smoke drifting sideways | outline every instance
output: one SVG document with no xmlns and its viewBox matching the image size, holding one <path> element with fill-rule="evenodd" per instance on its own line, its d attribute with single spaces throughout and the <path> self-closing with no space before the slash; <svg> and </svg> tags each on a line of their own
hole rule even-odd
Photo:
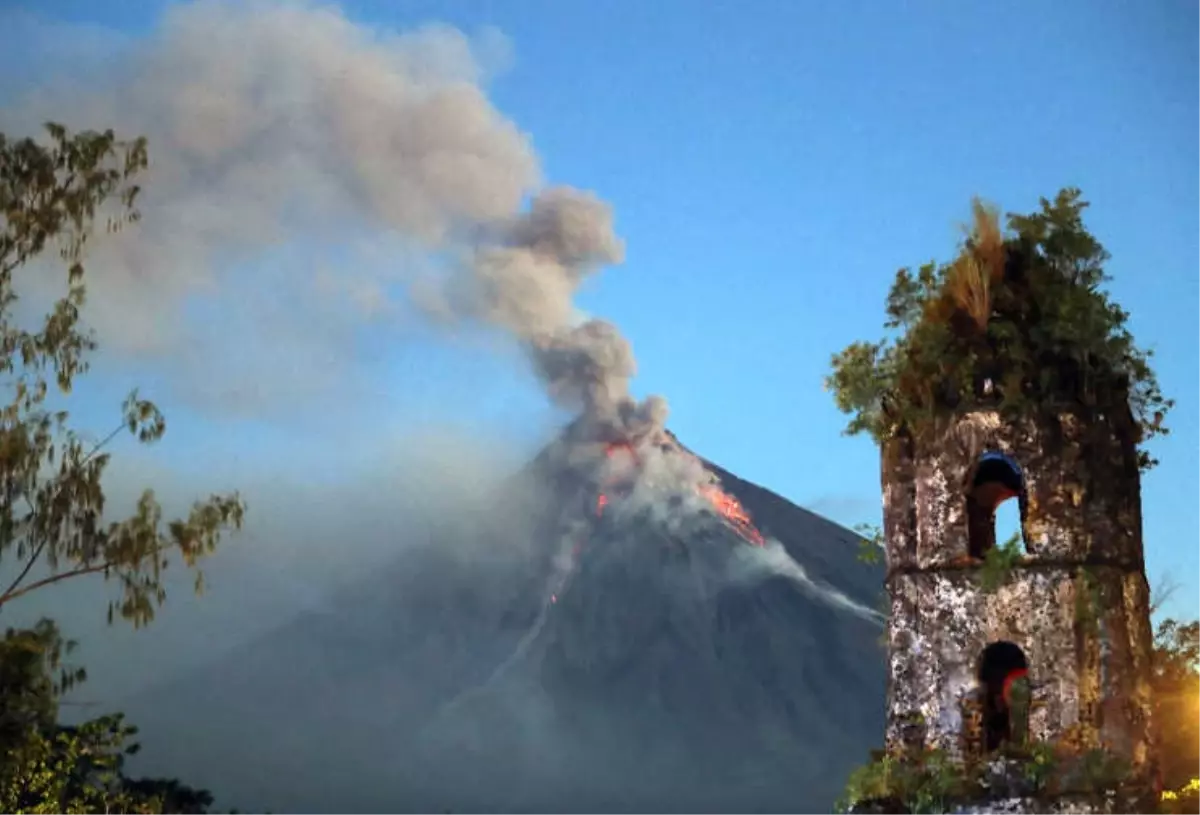
<svg viewBox="0 0 1200 815">
<path fill-rule="evenodd" d="M 53 67 L 0 112 L 0 130 L 11 136 L 37 133 L 45 120 L 59 121 L 74 129 L 112 127 L 120 136 L 147 136 L 151 166 L 142 179 L 142 221 L 134 227 L 94 241 L 86 263 L 92 284 L 87 313 L 108 354 L 121 353 L 170 372 L 175 390 L 215 413 L 262 416 L 305 397 L 327 396 L 342 388 L 362 341 L 401 343 L 420 327 L 410 291 L 440 285 L 447 259 L 467 255 L 479 234 L 495 234 L 541 186 L 540 168 L 527 136 L 490 104 L 483 89 L 487 56 L 503 46 L 499 37 L 470 39 L 456 30 L 436 26 L 399 34 L 356 25 L 335 8 L 301 3 L 202 1 L 169 6 L 152 35 L 116 46 L 101 68 L 90 62 L 87 75 L 72 75 L 70 63 Z M 367 325 L 380 331 L 364 337 Z"/>
<path fill-rule="evenodd" d="M 423 399 L 401 376 L 384 388 L 372 359 L 427 347 L 506 337 L 485 353 L 504 366 L 508 347 L 520 348 L 553 404 L 579 416 L 571 429 L 576 464 L 602 477 L 604 442 L 636 443 L 643 464 L 630 498 L 668 517 L 702 505 L 695 488 L 713 477 L 690 458 L 663 455 L 657 443 L 668 412 L 661 397 L 635 402 L 628 387 L 637 367 L 629 344 L 611 322 L 580 318 L 574 297 L 588 278 L 625 257 L 610 207 L 587 191 L 545 186 L 529 137 L 490 103 L 484 90 L 491 69 L 507 60 L 507 45 L 494 31 L 473 39 L 441 25 L 400 33 L 358 25 L 333 7 L 288 2 L 200 0 L 168 7 L 154 31 L 144 38 L 113 38 L 108 59 L 92 58 L 74 74 L 69 60 L 25 73 L 34 79 L 0 110 L 0 133 L 35 135 L 44 121 L 148 137 L 151 165 L 143 180 L 142 221 L 117 234 L 97 236 L 86 259 L 90 289 L 86 316 L 102 346 L 99 368 L 135 385 L 148 373 L 160 406 L 201 415 L 194 428 L 232 457 L 242 454 L 218 427 L 230 419 L 264 425 L 303 412 L 322 414 L 326 426 L 371 426 L 382 410 L 360 407 L 391 387 L 407 394 L 382 401 L 392 415 L 388 427 L 334 440 L 306 459 L 290 449 L 316 443 L 292 438 L 255 465 L 253 486 L 231 465 L 214 485 L 212 472 L 184 472 L 178 459 L 167 463 L 191 495 L 227 486 L 243 486 L 252 508 L 289 515 L 296 524 L 318 504 L 281 485 L 281 472 L 346 471 L 344 491 L 389 489 L 370 467 L 356 473 L 332 451 L 377 447 L 380 432 L 410 439 L 422 436 L 421 424 L 405 420 L 405 402 Z M 51 268 L 28 270 L 29 304 L 42 303 L 65 274 Z M 448 515 L 460 497 L 449 479 L 442 493 L 421 504 Z M 320 563 L 324 555 L 315 544 L 290 557 Z M 452 390 L 463 403 L 474 399 L 464 376 Z M 667 512 L 664 494 L 683 497 Z M 257 537 L 297 538 L 260 529 Z M 502 477 L 490 468 L 473 481 Z M 331 499 L 320 512 L 340 513 Z M 394 452 L 404 468 L 402 444 Z"/>
<path fill-rule="evenodd" d="M 85 75 L 71 75 L 69 64 L 24 91 L 17 103 L 0 110 L 0 131 L 13 135 L 33 133 L 47 119 L 78 129 L 112 127 L 124 135 L 146 135 L 151 153 L 138 226 L 95 242 L 87 261 L 92 288 L 86 318 L 96 328 L 104 350 L 152 371 L 171 399 L 216 415 L 265 420 L 304 409 L 355 418 L 344 405 L 379 396 L 382 367 L 363 364 L 364 357 L 388 357 L 413 339 L 443 346 L 490 329 L 522 348 L 553 404 L 584 417 L 580 425 L 596 441 L 635 442 L 655 436 L 666 421 L 666 402 L 657 396 L 637 403 L 628 392 L 636 367 L 630 345 L 611 322 L 579 319 L 574 297 L 587 278 L 625 258 L 609 206 L 589 193 L 567 187 L 545 187 L 530 139 L 490 103 L 485 92 L 489 66 L 507 59 L 506 43 L 493 31 L 472 40 L 452 28 L 433 26 L 402 34 L 358 25 L 332 7 L 287 2 L 199 0 L 167 8 L 153 35 L 118 46 L 102 69 L 91 59 Z M 677 468 L 676 494 L 692 494 L 698 474 Z M 39 273 L 35 286 L 65 276 Z"/>
<path fill-rule="evenodd" d="M 170 6 L 145 38 L 112 37 L 78 69 L 67 57 L 23 72 L 26 86 L 7 85 L 0 130 L 9 137 L 40 134 L 43 121 L 58 121 L 75 130 L 112 128 L 121 137 L 147 136 L 150 159 L 139 204 L 144 218 L 120 233 L 95 236 L 85 259 L 89 289 L 84 315 L 101 343 L 95 366 L 68 406 L 86 414 L 81 424 L 103 433 L 125 392 L 137 384 L 166 411 L 170 428 L 164 442 L 148 451 L 116 447 L 114 460 L 139 459 L 109 471 L 114 513 L 128 507 L 127 496 L 152 483 L 171 511 L 186 511 L 190 497 L 240 487 L 251 506 L 245 545 L 220 554 L 212 569 L 238 562 L 242 548 L 264 576 L 274 574 L 283 559 L 309 587 L 291 593 L 311 595 L 348 576 L 336 567 L 344 561 L 383 562 L 401 544 L 384 530 L 417 527 L 430 513 L 450 517 L 474 501 L 480 485 L 509 473 L 478 447 L 506 445 L 475 430 L 461 430 L 441 464 L 458 477 L 429 480 L 429 456 L 412 450 L 430 435 L 455 435 L 458 411 L 447 396 L 469 403 L 471 375 L 448 366 L 439 384 L 443 350 L 462 351 L 464 328 L 429 320 L 414 291 L 445 286 L 446 266 L 470 259 L 482 234 L 496 241 L 519 222 L 522 203 L 542 185 L 539 164 L 526 135 L 491 105 L 483 89 L 489 66 L 506 58 L 503 38 L 485 34 L 474 40 L 443 26 L 396 34 L 355 24 L 335 8 L 298 3 L 201 1 Z M 53 251 L 48 259 L 18 272 L 17 282 L 31 316 L 67 279 Z M 2 36 L 64 41 L 74 30 L 24 14 L 0 11 Z M 484 363 L 512 368 L 501 344 L 483 349 Z M 338 553 L 313 538 L 314 527 L 336 534 Z M 378 493 L 374 508 L 346 497 Z M 354 524 L 377 527 L 373 533 L 345 531 Z M 212 615 L 221 602 L 201 604 Z"/>
<path fill-rule="evenodd" d="M 183 365 L 192 393 L 247 394 L 272 402 L 310 392 L 323 375 L 307 369 L 283 386 L 287 356 L 340 361 L 353 344 L 355 329 L 370 321 L 446 317 L 452 328 L 474 321 L 502 329 L 526 347 L 552 398 L 572 410 L 582 410 L 616 432 L 662 423 L 666 412 L 660 399 L 637 405 L 627 395 L 635 364 L 628 344 L 612 324 L 595 319 L 578 325 L 573 298 L 586 277 L 625 256 L 608 206 L 590 194 L 565 187 L 545 188 L 529 138 L 492 106 L 484 92 L 487 56 L 505 50 L 498 34 L 471 39 L 452 29 L 437 26 L 400 34 L 358 26 L 333 8 L 290 3 L 201 1 L 169 7 L 154 35 L 116 50 L 104 69 L 43 80 L 0 113 L 0 129 L 11 135 L 33 133 L 45 120 L 147 136 L 152 154 L 141 206 L 145 217 L 136 228 L 96 243 L 88 264 L 96 283 L 88 315 L 109 348 Z M 235 348 L 255 359 L 233 373 L 266 385 L 237 389 L 229 386 L 230 369 L 210 363 L 212 347 Z M 302 261 L 314 250 L 327 253 L 323 267 Z"/>
</svg>

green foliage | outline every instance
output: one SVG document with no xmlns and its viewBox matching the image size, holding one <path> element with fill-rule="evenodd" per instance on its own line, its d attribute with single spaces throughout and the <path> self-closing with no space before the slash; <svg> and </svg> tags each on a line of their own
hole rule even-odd
<svg viewBox="0 0 1200 815">
<path fill-rule="evenodd" d="M 133 729 L 124 725 L 119 714 L 99 718 L 73 728 L 61 727 L 49 734 L 35 733 L 16 749 L 8 753 L 2 766 L 3 776 L 0 780 L 0 807 L 9 812 L 56 813 L 83 813 L 105 811 L 143 811 L 142 804 L 156 809 L 154 801 L 136 801 L 121 788 L 120 771 L 126 741 Z"/>
<path fill-rule="evenodd" d="M 1127 397 L 1143 442 L 1168 431 L 1162 421 L 1174 403 L 1162 394 L 1150 363 L 1151 353 L 1138 347 L 1127 328 L 1128 316 L 1101 287 L 1109 280 L 1103 269 L 1109 255 L 1083 225 L 1082 214 L 1087 205 L 1078 189 L 1063 189 L 1053 201 L 1042 199 L 1037 213 L 1008 216 L 1009 237 L 1001 235 L 997 217 L 976 202 L 976 222 L 957 258 L 947 264 L 930 263 L 915 271 L 900 269 L 887 298 L 885 328 L 891 335 L 878 342 L 855 342 L 834 356 L 826 384 L 840 410 L 850 415 L 846 434 L 868 433 L 881 444 L 902 428 L 919 435 L 949 413 L 977 405 L 995 405 L 1004 415 L 1017 416 L 1040 410 L 1052 416 L 1062 409 L 1100 412 L 1112 408 L 1113 400 Z M 1142 450 L 1140 464 L 1146 469 L 1156 463 Z M 982 386 L 984 378 L 992 381 L 990 390 Z"/>
<path fill-rule="evenodd" d="M 1020 563 L 1024 553 L 1019 532 L 1014 532 L 1009 539 L 998 545 L 991 547 L 985 554 L 983 562 L 979 572 L 980 588 L 986 593 L 992 593 L 1007 581 L 1014 566 Z"/>
<path fill-rule="evenodd" d="M 1154 643 L 1152 684 L 1154 705 L 1154 720 L 1158 725 L 1160 761 L 1164 787 L 1173 791 L 1184 788 L 1200 775 L 1200 622 L 1181 623 L 1167 618 L 1156 629 Z M 1185 791 L 1181 798 L 1195 800 L 1196 791 Z"/>
<path fill-rule="evenodd" d="M 198 561 L 214 551 L 225 532 L 241 527 L 246 508 L 236 493 L 196 502 L 187 517 L 165 523 L 152 491 L 145 490 L 132 517 L 106 522 L 102 477 L 110 456 L 102 450 L 121 432 L 128 432 L 144 444 L 159 440 L 167 428 L 159 409 L 133 392 L 123 405 L 120 423 L 95 444 L 68 426 L 69 413 L 50 407 L 51 380 L 61 394 L 69 394 L 76 377 L 85 373 L 96 341 L 80 320 L 86 297 L 84 251 L 102 214 L 109 233 L 137 220 L 135 176 L 148 165 L 145 141 L 118 141 L 112 132 L 72 134 L 50 123 L 48 144 L 29 139 L 13 141 L 0 134 L 0 381 L 8 400 L 0 399 L 0 567 L 11 570 L 0 583 L 0 610 L 26 594 L 71 578 L 97 573 L 120 584 L 120 598 L 109 603 L 108 620 L 116 614 L 138 626 L 148 623 L 167 596 L 162 576 L 173 556 L 196 571 L 196 589 L 202 585 Z M 82 668 L 65 663 L 74 646 L 46 619 L 29 630 L 8 630 L 0 644 L 0 811 L 47 813 L 104 812 L 206 812 L 212 797 L 172 780 L 126 778 L 124 760 L 138 748 L 130 739 L 137 731 L 114 713 L 70 727 L 59 722 L 59 696 L 87 678 Z M 16 273 L 54 247 L 66 268 L 65 291 L 33 328 L 22 324 Z"/>
<path fill-rule="evenodd" d="M 50 620 L 42 620 L 32 628 L 21 630 L 9 629 L 0 643 L 0 744 L 8 744 L 33 728 L 45 728 L 54 724 L 57 713 L 56 698 L 87 678 L 83 668 L 67 665 L 63 660 L 75 648 L 75 643 L 62 639 L 55 625 Z"/>
<path fill-rule="evenodd" d="M 1025 782 L 1035 791 L 1040 792 L 1047 789 L 1058 770 L 1059 764 L 1057 752 L 1052 745 L 1044 742 L 1035 742 L 1029 745 L 1027 759 L 1023 764 Z"/>
<path fill-rule="evenodd" d="M 76 645 L 62 638 L 53 623 L 44 619 L 29 630 L 8 630 L 0 644 L 0 811 L 61 813 L 107 811 L 170 812 L 186 810 L 164 809 L 166 799 L 153 788 L 131 786 L 121 773 L 125 756 L 136 751 L 137 745 L 127 742 L 137 730 L 125 724 L 120 714 L 108 714 L 76 726 L 58 725 L 58 696 L 86 679 L 83 669 L 65 664 L 64 659 Z"/>
<path fill-rule="evenodd" d="M 74 726 L 58 724 L 59 695 L 85 678 L 81 670 L 67 665 L 63 661 L 75 644 L 62 638 L 55 624 L 44 619 L 30 630 L 8 630 L 0 644 L 0 811 L 38 813 L 143 812 L 206 812 L 212 801 L 211 795 L 173 780 L 127 778 L 123 772 L 125 757 L 136 752 L 139 745 L 130 741 L 137 731 L 119 714 L 108 714 Z"/>
<path fill-rule="evenodd" d="M 854 532 L 859 535 L 857 558 L 860 562 L 871 564 L 879 563 L 883 557 L 884 538 L 882 529 L 877 525 L 861 523 L 852 528 Z"/>
<path fill-rule="evenodd" d="M 909 755 L 897 756 L 884 753 L 877 755 L 874 760 L 853 772 L 846 785 L 846 792 L 838 807 L 843 810 L 854 803 L 865 802 L 902 801 L 914 815 L 934 814 L 955 799 L 966 795 L 967 777 L 942 750 L 931 750 Z"/>
<path fill-rule="evenodd" d="M 105 211 L 108 232 L 138 219 L 136 175 L 148 165 L 145 140 L 119 141 L 111 131 L 72 133 L 54 124 L 48 125 L 49 145 L 30 139 L 12 141 L 0 134 L 0 383 L 12 397 L 0 407 L 0 564 L 11 565 L 16 575 L 0 584 L 0 608 L 32 591 L 75 577 L 98 573 L 119 584 L 122 595 L 107 608 L 110 622 L 116 614 L 138 626 L 148 623 L 167 595 L 161 576 L 174 555 L 191 568 L 213 551 L 223 534 L 242 525 L 245 507 L 237 493 L 198 501 L 186 518 L 163 524 L 161 509 L 151 490 L 144 492 L 132 517 L 105 523 L 102 476 L 110 457 L 102 449 L 124 430 L 143 443 L 153 443 L 165 433 L 165 419 L 155 406 L 132 393 L 124 404 L 120 424 L 93 445 L 67 426 L 68 412 L 49 408 L 50 378 L 64 395 L 70 392 L 74 378 L 88 370 L 88 356 L 97 345 L 80 320 L 86 297 L 84 249 L 93 235 L 95 218 Z M 35 329 L 22 328 L 15 312 L 19 299 L 14 274 L 54 245 L 66 268 L 66 290 Z"/>
<path fill-rule="evenodd" d="M 124 779 L 124 788 L 126 792 L 137 800 L 158 803 L 157 809 L 164 813 L 199 814 L 206 813 L 213 803 L 213 797 L 208 791 L 196 789 L 183 784 L 176 779 L 149 779 L 143 778 L 134 780 Z"/>
<path fill-rule="evenodd" d="M 957 805 L 988 800 L 998 787 L 1004 796 L 1011 794 L 1013 781 L 1019 785 L 1020 795 L 1037 800 L 1047 800 L 1066 795 L 1098 803 L 1114 800 L 1120 804 L 1138 800 L 1139 785 L 1128 764 L 1112 753 L 1100 749 L 1075 753 L 1053 744 L 1035 742 L 1022 745 L 1008 745 L 983 759 L 956 761 L 942 750 L 914 748 L 898 753 L 876 752 L 868 764 L 856 769 L 849 777 L 844 795 L 837 805 L 837 811 L 846 812 L 855 803 L 889 800 L 903 806 L 910 812 L 933 813 L 952 811 Z"/>
<path fill-rule="evenodd" d="M 835 807 L 838 812 L 845 812 L 857 802 L 890 800 L 902 803 L 909 812 L 943 812 L 956 800 L 961 800 L 969 796 L 971 779 L 968 772 L 941 750 L 914 750 L 900 755 L 881 752 L 876 754 L 871 762 L 855 770 L 848 780 L 844 795 Z"/>
</svg>

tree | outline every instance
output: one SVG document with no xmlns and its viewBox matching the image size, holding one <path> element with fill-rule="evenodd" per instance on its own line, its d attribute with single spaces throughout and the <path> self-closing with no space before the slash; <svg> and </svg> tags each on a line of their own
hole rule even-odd
<svg viewBox="0 0 1200 815">
<path fill-rule="evenodd" d="M 213 801 L 208 791 L 192 789 L 175 780 L 129 778 L 123 773 L 125 757 L 137 751 L 137 744 L 129 741 L 138 730 L 124 722 L 122 714 L 110 714 L 73 726 L 58 724 L 58 696 L 83 678 L 81 670 L 68 668 L 63 661 L 75 644 L 63 639 L 52 622 L 44 620 L 30 630 L 8 630 L 0 644 L 0 811 L 37 813 L 140 812 L 204 813 Z"/>
<path fill-rule="evenodd" d="M 1167 618 L 1155 629 L 1152 682 L 1155 720 L 1158 724 L 1160 760 L 1164 789 L 1179 790 L 1200 775 L 1200 622 L 1181 623 Z"/>
<path fill-rule="evenodd" d="M 75 577 L 98 573 L 121 584 L 121 600 L 108 605 L 109 620 L 117 612 L 136 626 L 148 623 L 166 595 L 162 575 L 174 553 L 190 568 L 214 550 L 224 531 L 241 526 L 245 508 L 237 493 L 197 502 L 188 517 L 162 525 L 162 511 L 151 489 L 144 492 L 132 517 L 105 524 L 101 478 L 110 457 L 102 449 L 123 430 L 145 443 L 155 442 L 167 429 L 159 409 L 133 392 L 125 402 L 121 423 L 97 444 L 86 445 L 82 436 L 67 427 L 68 412 L 48 409 L 50 376 L 63 394 L 69 394 L 74 379 L 88 370 L 88 354 L 96 348 L 95 338 L 79 321 L 86 297 L 83 257 L 98 212 L 105 212 L 109 232 L 138 219 L 136 174 L 148 165 L 145 140 L 118 141 L 111 131 L 72 134 L 54 124 L 46 126 L 52 142 L 48 147 L 29 138 L 11 141 L 0 134 L 0 376 L 9 398 L 0 410 L 0 563 L 14 564 L 15 576 L 0 586 L 0 612 L 13 601 L 33 591 Z M 20 326 L 15 272 L 45 252 L 53 244 L 67 266 L 66 290 L 39 326 L 29 330 Z M 50 573 L 34 578 L 34 571 L 40 564 Z"/>
<path fill-rule="evenodd" d="M 1067 399 L 1074 411 L 1101 410 L 1117 396 L 1129 402 L 1142 443 L 1168 431 L 1163 421 L 1174 401 L 1164 398 L 1150 363 L 1151 353 L 1138 347 L 1126 326 L 1128 315 L 1105 293 L 1107 252 L 1084 226 L 1082 215 L 1087 206 L 1078 189 L 1063 189 L 1053 201 L 1042 199 L 1037 213 L 1008 216 L 1008 236 L 1002 232 L 997 211 L 975 201 L 973 222 L 958 256 L 946 264 L 929 263 L 915 272 L 905 268 L 898 271 L 885 305 L 887 337 L 877 342 L 855 342 L 834 356 L 826 385 L 840 410 L 850 415 L 847 434 L 867 433 L 881 443 L 902 429 L 915 435 L 935 425 L 946 413 L 986 401 L 1008 416 L 1039 409 L 1054 415 Z M 1143 470 L 1156 463 L 1144 449 L 1139 456 Z"/>
<path fill-rule="evenodd" d="M 121 595 L 107 604 L 110 624 L 118 616 L 137 627 L 149 623 L 167 595 L 162 574 L 175 557 L 195 572 L 197 592 L 203 584 L 198 562 L 213 551 L 227 532 L 241 528 L 246 507 L 237 493 L 196 502 L 187 517 L 165 523 L 152 489 L 144 491 L 132 517 L 106 522 L 102 477 L 110 456 L 103 449 L 124 430 L 145 444 L 159 440 L 167 428 L 160 410 L 134 392 L 126 399 L 120 424 L 94 445 L 68 426 L 68 411 L 50 409 L 51 382 L 63 396 L 88 368 L 88 357 L 98 344 L 80 320 L 86 297 L 84 251 L 101 216 L 109 233 L 138 220 L 136 175 L 148 165 L 145 140 L 120 141 L 111 131 L 71 133 L 61 126 L 48 124 L 49 143 L 0 136 L 0 386 L 6 395 L 0 398 L 0 612 L 29 593 L 74 578 L 97 574 L 118 583 Z M 58 724 L 59 696 L 86 676 L 63 662 L 72 646 L 47 619 L 31 629 L 9 629 L 0 645 L 0 810 L 18 812 L 205 811 L 212 796 L 169 780 L 131 780 L 122 775 L 124 757 L 137 749 L 129 739 L 137 732 L 114 713 L 72 727 Z M 65 290 L 44 318 L 31 327 L 23 324 L 19 305 L 17 271 L 45 273 L 31 264 L 55 248 L 66 267 Z"/>
</svg>

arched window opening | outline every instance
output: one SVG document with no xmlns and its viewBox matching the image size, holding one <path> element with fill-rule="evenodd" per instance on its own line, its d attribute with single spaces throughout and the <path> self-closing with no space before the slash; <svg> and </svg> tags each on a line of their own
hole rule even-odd
<svg viewBox="0 0 1200 815">
<path fill-rule="evenodd" d="M 1026 499 L 1024 481 L 1019 465 L 1008 456 L 998 451 L 989 451 L 982 456 L 976 468 L 966 500 L 968 527 L 968 554 L 973 558 L 983 558 L 997 543 L 997 511 L 1000 506 L 1007 504 L 1000 528 L 1002 541 L 1009 539 L 1015 531 L 1019 540 L 1025 514 Z M 1015 506 L 1009 501 L 1016 497 L 1015 518 L 1011 517 Z"/>
<path fill-rule="evenodd" d="M 983 741 L 985 749 L 990 752 L 1015 739 L 1024 739 L 1028 724 L 1029 698 L 1020 693 L 1020 682 L 1027 687 L 1028 665 L 1023 651 L 1014 643 L 1007 641 L 998 641 L 987 646 L 981 655 L 978 676 L 983 695 L 982 715 Z"/>
<path fill-rule="evenodd" d="M 1021 533 L 1022 513 L 1019 500 L 1005 500 L 995 508 L 993 524 L 996 545 L 1001 545 L 1011 540 L 1015 537 L 1019 544 L 1024 542 Z"/>
</svg>

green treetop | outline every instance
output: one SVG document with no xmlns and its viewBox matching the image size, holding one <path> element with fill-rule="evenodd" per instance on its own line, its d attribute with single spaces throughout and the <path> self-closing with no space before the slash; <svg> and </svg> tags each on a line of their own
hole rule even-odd
<svg viewBox="0 0 1200 815">
<path fill-rule="evenodd" d="M 886 303 L 888 337 L 878 342 L 855 342 L 834 356 L 826 387 L 833 392 L 838 408 L 851 416 L 847 434 L 869 433 L 880 444 L 900 432 L 919 434 L 957 411 L 990 404 L 1006 415 L 1076 413 L 1089 418 L 1127 400 L 1137 426 L 1139 443 L 1168 431 L 1162 421 L 1174 402 L 1164 397 L 1149 362 L 1152 352 L 1139 348 L 1125 325 L 1129 315 L 1105 292 L 1107 252 L 1083 225 L 1082 214 L 1087 205 L 1078 189 L 1063 189 L 1053 201 L 1041 199 L 1039 212 L 1008 216 L 1006 234 L 996 211 L 975 200 L 972 223 L 958 256 L 946 264 L 929 263 L 915 272 L 907 268 L 898 271 Z M 1139 456 L 1143 470 L 1157 463 L 1143 450 Z"/>
</svg>

